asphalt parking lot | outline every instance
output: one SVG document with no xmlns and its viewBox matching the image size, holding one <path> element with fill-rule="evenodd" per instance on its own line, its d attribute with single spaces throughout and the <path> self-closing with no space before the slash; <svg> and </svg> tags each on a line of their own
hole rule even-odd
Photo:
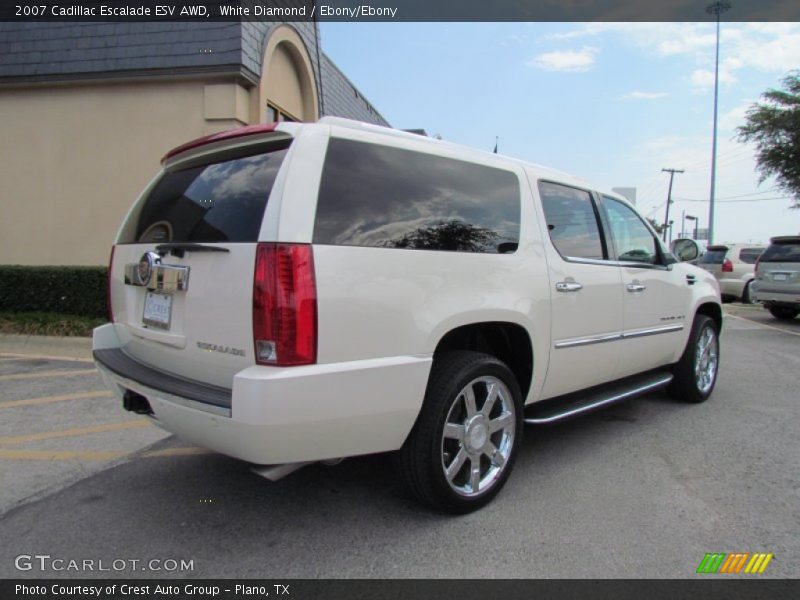
<svg viewBox="0 0 800 600">
<path fill-rule="evenodd" d="M 0 533 L 0 577 L 172 576 L 187 577 L 654 577 L 693 577 L 706 552 L 766 552 L 775 554 L 762 578 L 800 576 L 800 432 L 798 380 L 800 369 L 800 320 L 780 324 L 760 308 L 726 304 L 720 377 L 712 399 L 701 405 L 683 405 L 658 392 L 558 426 L 528 429 L 512 479 L 494 503 L 479 512 L 459 518 L 431 513 L 409 500 L 394 474 L 391 456 L 352 458 L 335 467 L 312 465 L 275 484 L 254 475 L 246 464 L 195 448 L 117 407 L 88 362 L 0 351 Z M 15 558 L 22 554 L 43 554 L 68 560 L 126 560 L 124 569 L 101 572 L 16 570 Z M 191 568 L 152 572 L 129 561 L 191 561 Z"/>
</svg>

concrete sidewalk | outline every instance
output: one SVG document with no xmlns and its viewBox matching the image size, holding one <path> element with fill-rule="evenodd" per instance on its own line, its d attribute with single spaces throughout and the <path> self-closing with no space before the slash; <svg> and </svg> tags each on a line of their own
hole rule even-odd
<svg viewBox="0 0 800 600">
<path fill-rule="evenodd" d="M 91 352 L 92 340 L 88 337 L 66 337 L 8 334 L 0 334 L 0 354 L 17 354 L 32 355 L 44 357 L 51 357 L 68 358 L 80 360 L 91 360 Z"/>
</svg>

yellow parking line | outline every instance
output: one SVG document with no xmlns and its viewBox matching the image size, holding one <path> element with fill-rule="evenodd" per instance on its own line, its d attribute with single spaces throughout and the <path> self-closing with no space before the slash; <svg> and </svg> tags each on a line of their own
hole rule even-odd
<svg viewBox="0 0 800 600">
<path fill-rule="evenodd" d="M 757 326 L 763 328 L 770 329 L 781 332 L 787 334 L 796 336 L 800 336 L 800 332 L 796 331 L 791 331 L 774 326 L 763 323 L 735 315 L 731 314 L 728 314 L 725 316 L 735 319 L 749 323 Z"/>
<path fill-rule="evenodd" d="M 129 421 L 79 428 L 22 435 L 18 436 L 0 437 L 0 445 L 8 445 L 53 439 L 58 438 L 79 436 L 83 435 L 128 429 L 146 427 L 151 425 L 150 421 L 140 420 Z"/>
<path fill-rule="evenodd" d="M 16 374 L 0 375 L 0 381 L 27 379 L 32 379 L 52 377 L 65 377 L 82 375 L 95 374 L 99 372 L 95 369 L 83 369 L 79 370 L 64 370 L 46 371 L 30 373 L 22 373 Z"/>
<path fill-rule="evenodd" d="M 0 353 L 0 358 L 4 358 L 26 360 L 46 360 L 69 361 L 88 363 L 92 363 L 94 359 L 80 357 L 60 356 L 17 353 Z"/>
<path fill-rule="evenodd" d="M 0 409 L 5 408 L 12 408 L 24 406 L 39 405 L 72 400 L 99 398 L 109 398 L 114 397 L 113 393 L 106 391 L 91 391 L 87 392 L 82 392 L 60 395 L 35 398 L 12 401 L 4 402 L 0 402 Z"/>
<path fill-rule="evenodd" d="M 184 456 L 208 454 L 214 452 L 205 448 L 193 447 L 188 447 L 186 448 L 170 448 L 161 450 L 145 452 L 140 456 L 147 458 L 165 457 L 174 456 Z"/>
<path fill-rule="evenodd" d="M 37 450 L 16 450 L 0 449 L 0 459 L 13 460 L 30 460 L 47 461 L 70 460 L 78 459 L 81 460 L 112 460 L 124 457 L 127 453 L 115 451 L 59 451 Z"/>
<path fill-rule="evenodd" d="M 129 456 L 134 453 L 115 451 L 60 451 L 38 450 L 18 450 L 0 449 L 0 460 L 62 461 L 71 460 L 102 461 L 119 459 Z M 156 458 L 178 456 L 187 456 L 211 453 L 211 451 L 201 448 L 190 447 L 186 448 L 172 448 L 163 450 L 147 452 L 139 455 L 144 458 Z"/>
</svg>

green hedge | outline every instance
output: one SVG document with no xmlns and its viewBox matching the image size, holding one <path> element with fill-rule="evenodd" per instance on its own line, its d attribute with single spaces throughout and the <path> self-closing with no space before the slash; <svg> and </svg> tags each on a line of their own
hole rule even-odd
<svg viewBox="0 0 800 600">
<path fill-rule="evenodd" d="M 45 266 L 0 265 L 0 311 L 30 312 L 35 311 L 75 315 L 100 318 L 107 316 L 106 279 L 107 267 Z"/>
</svg>

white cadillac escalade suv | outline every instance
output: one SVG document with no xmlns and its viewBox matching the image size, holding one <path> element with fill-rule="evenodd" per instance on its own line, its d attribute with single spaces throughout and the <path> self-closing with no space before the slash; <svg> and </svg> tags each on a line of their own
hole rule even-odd
<svg viewBox="0 0 800 600">
<path fill-rule="evenodd" d="M 636 211 L 622 197 L 600 192 L 583 180 L 532 164 L 402 132 L 341 119 L 325 118 L 313 124 L 285 123 L 245 127 L 189 142 L 164 156 L 162 170 L 134 204 L 119 230 L 111 256 L 109 287 L 112 322 L 94 330 L 95 363 L 126 409 L 149 416 L 159 426 L 195 443 L 254 464 L 260 473 L 274 480 L 306 463 L 397 450 L 398 465 L 414 494 L 429 505 L 452 512 L 468 512 L 490 502 L 510 476 L 525 426 L 550 423 L 662 387 L 692 403 L 709 397 L 717 377 L 722 316 L 718 284 L 710 273 L 676 260 Z"/>
</svg>

